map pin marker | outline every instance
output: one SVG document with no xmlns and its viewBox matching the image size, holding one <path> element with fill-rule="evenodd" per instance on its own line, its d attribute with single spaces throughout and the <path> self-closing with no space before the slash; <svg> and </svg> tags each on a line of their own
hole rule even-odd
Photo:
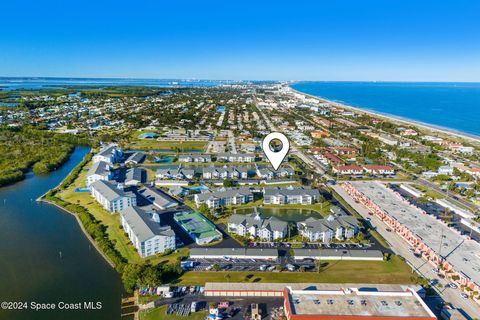
<svg viewBox="0 0 480 320">
<path fill-rule="evenodd" d="M 263 150 L 269 161 L 275 170 L 277 170 L 287 154 L 289 150 L 290 145 L 287 137 L 283 134 L 279 132 L 272 132 L 265 137 L 262 144 Z M 274 142 L 272 145 L 272 141 Z"/>
</svg>

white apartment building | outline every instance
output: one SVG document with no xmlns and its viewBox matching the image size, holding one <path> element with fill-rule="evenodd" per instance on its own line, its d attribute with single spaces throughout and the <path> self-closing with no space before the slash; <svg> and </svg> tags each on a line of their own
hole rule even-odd
<svg viewBox="0 0 480 320">
<path fill-rule="evenodd" d="M 127 208 L 136 205 L 136 195 L 132 192 L 125 192 L 121 185 L 116 185 L 112 183 L 107 181 L 100 180 L 91 184 L 90 189 L 91 194 L 101 206 L 111 213 L 119 212 Z"/>
<path fill-rule="evenodd" d="M 168 250 L 176 250 L 175 234 L 170 226 L 161 226 L 159 214 L 153 209 L 153 206 L 149 205 L 150 206 L 140 207 L 132 206 L 127 208 L 121 212 L 121 223 L 124 230 L 132 243 L 141 257 L 147 257 L 155 254 L 162 253 Z"/>
</svg>

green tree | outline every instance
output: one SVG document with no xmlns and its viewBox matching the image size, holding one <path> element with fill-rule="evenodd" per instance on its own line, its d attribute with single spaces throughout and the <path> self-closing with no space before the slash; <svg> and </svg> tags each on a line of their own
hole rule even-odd
<svg viewBox="0 0 480 320">
<path fill-rule="evenodd" d="M 224 178 L 223 185 L 223 186 L 227 188 L 232 187 L 233 187 L 233 180 L 228 178 L 226 178 L 225 180 Z"/>
<path fill-rule="evenodd" d="M 138 264 L 127 264 L 124 268 L 122 274 L 122 281 L 124 285 L 126 291 L 130 293 L 135 289 L 138 280 L 142 271 L 142 266 Z"/>
</svg>

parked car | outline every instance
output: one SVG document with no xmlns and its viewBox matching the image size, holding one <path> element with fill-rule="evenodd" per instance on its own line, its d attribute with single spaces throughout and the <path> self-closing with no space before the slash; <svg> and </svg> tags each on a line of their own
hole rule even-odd
<svg viewBox="0 0 480 320">
<path fill-rule="evenodd" d="M 295 266 L 291 264 L 287 264 L 286 266 L 287 270 L 292 271 L 292 272 L 296 270 L 296 267 Z"/>
</svg>

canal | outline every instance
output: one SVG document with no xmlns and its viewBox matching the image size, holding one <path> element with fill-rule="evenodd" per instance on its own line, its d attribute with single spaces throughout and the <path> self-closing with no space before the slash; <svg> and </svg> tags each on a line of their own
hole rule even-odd
<svg viewBox="0 0 480 320">
<path fill-rule="evenodd" d="M 15 311 L 0 310 L 0 319 L 118 319 L 120 315 L 120 306 L 122 287 L 119 276 L 103 259 L 85 237 L 73 216 L 51 205 L 44 203 L 37 203 L 35 199 L 60 182 L 82 159 L 89 149 L 85 147 L 77 147 L 66 164 L 57 170 L 45 176 L 36 176 L 29 172 L 25 180 L 8 187 L 0 188 L 0 301 L 24 302 L 28 304 L 29 310 Z M 37 311 L 30 310 L 31 302 L 55 304 L 55 310 Z M 59 310 L 59 302 L 70 303 L 82 303 L 82 310 Z M 83 310 L 83 302 L 101 302 L 100 310 Z"/>
</svg>

